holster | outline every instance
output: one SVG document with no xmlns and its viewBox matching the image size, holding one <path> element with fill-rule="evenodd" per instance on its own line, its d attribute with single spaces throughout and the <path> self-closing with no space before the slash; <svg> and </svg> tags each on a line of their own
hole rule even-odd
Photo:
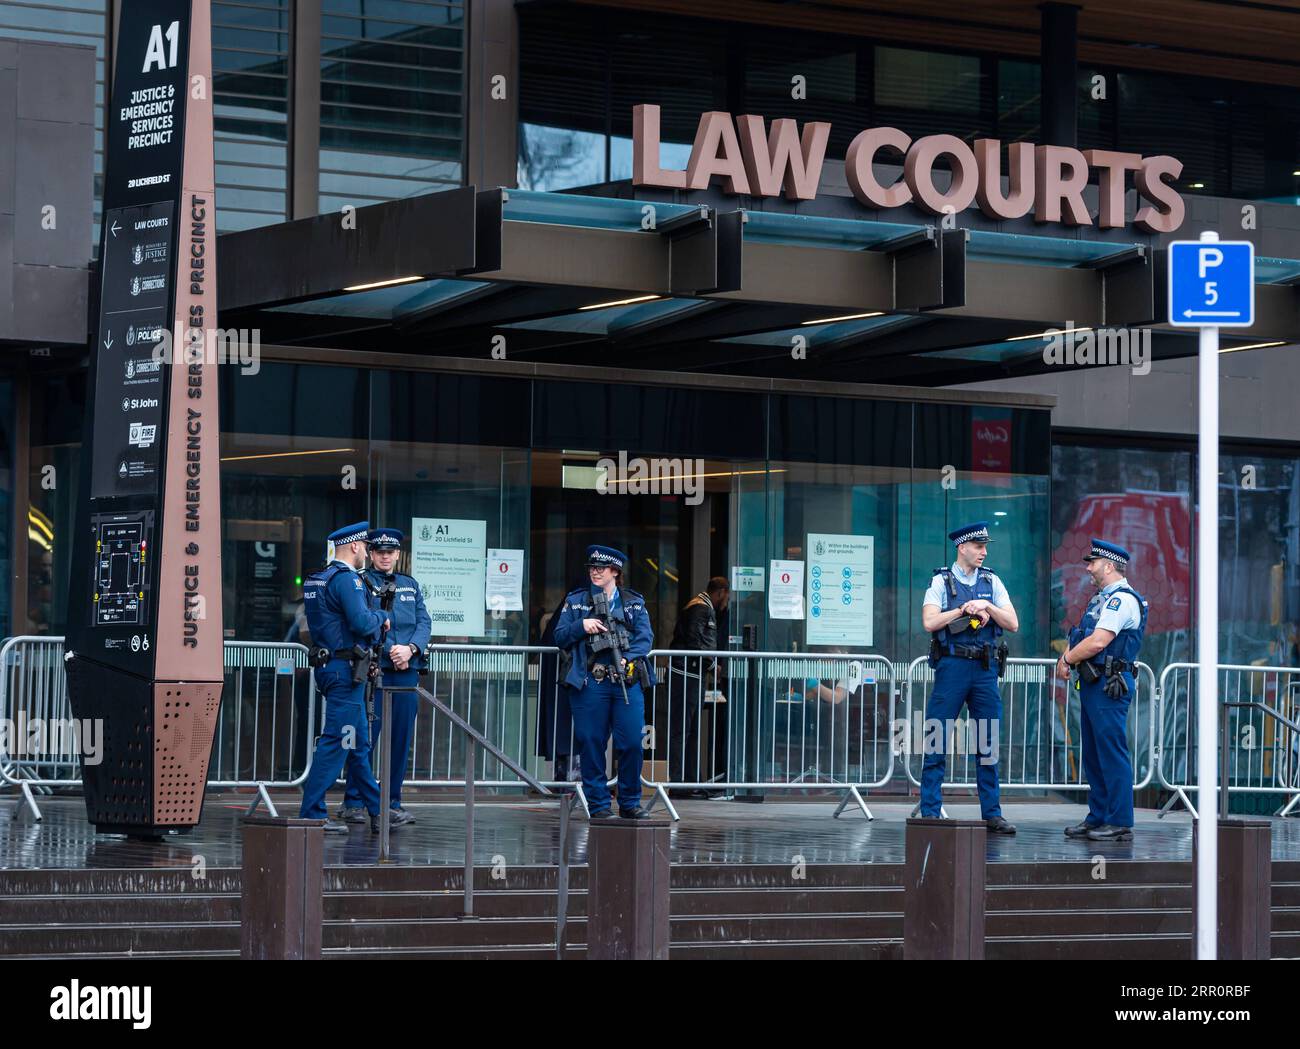
<svg viewBox="0 0 1300 1049">
<path fill-rule="evenodd" d="M 988 644 L 984 644 L 981 656 L 980 663 L 983 669 L 987 671 L 991 668 L 991 662 L 992 646 Z"/>
<path fill-rule="evenodd" d="M 996 652 L 997 664 L 997 678 L 1002 679 L 1005 675 L 1009 657 L 1009 648 L 1006 642 L 1003 641 L 998 644 Z"/>
<path fill-rule="evenodd" d="M 1076 665 L 1076 670 L 1081 681 L 1090 685 L 1095 683 L 1101 679 L 1102 674 L 1089 660 L 1085 660 Z"/>
<path fill-rule="evenodd" d="M 354 656 L 351 664 L 352 670 L 351 682 L 355 685 L 364 683 L 368 679 L 371 660 L 371 650 L 363 646 L 357 645 L 353 649 Z"/>
<path fill-rule="evenodd" d="M 944 654 L 944 649 L 938 638 L 932 635 L 930 645 L 928 660 L 930 667 L 933 669 L 937 668 Z"/>
<path fill-rule="evenodd" d="M 331 658 L 331 650 L 326 647 L 314 647 L 309 650 L 308 658 L 309 666 L 315 669 L 320 669 L 325 667 L 329 662 Z"/>
</svg>

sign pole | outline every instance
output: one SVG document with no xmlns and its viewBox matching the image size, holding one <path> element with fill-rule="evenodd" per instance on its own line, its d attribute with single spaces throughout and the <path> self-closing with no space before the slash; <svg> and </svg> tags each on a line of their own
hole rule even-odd
<svg viewBox="0 0 1300 1049">
<path fill-rule="evenodd" d="M 1211 960 L 1216 958 L 1217 924 L 1217 799 L 1218 745 L 1227 745 L 1227 740 L 1218 740 L 1217 695 L 1219 544 L 1218 505 L 1219 449 L 1219 328 L 1208 325 L 1199 328 L 1198 555 L 1198 751 L 1199 817 L 1196 829 L 1198 840 L 1196 959 Z M 1201 241 L 1218 241 L 1217 234 L 1209 230 L 1201 234 Z"/>
</svg>

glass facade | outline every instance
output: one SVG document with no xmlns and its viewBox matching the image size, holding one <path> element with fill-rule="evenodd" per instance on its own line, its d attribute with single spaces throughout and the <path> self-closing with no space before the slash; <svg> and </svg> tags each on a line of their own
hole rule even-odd
<svg viewBox="0 0 1300 1049">
<path fill-rule="evenodd" d="M 914 137 L 938 133 L 1042 142 L 1040 68 L 1035 59 L 880 43 L 868 39 L 630 12 L 569 8 L 561 25 L 547 10 L 520 9 L 520 70 L 521 82 L 519 186 L 532 189 L 560 189 L 630 177 L 630 109 L 641 101 L 662 106 L 663 165 L 684 168 L 700 114 L 710 110 L 833 122 L 827 157 L 841 160 L 854 133 L 868 126 L 895 125 Z M 1078 83 L 1078 147 L 1173 155 L 1185 163 L 1180 192 L 1300 203 L 1300 87 L 1234 82 L 1207 77 L 1080 65 Z"/>
<path fill-rule="evenodd" d="M 290 12 L 289 0 L 215 0 L 212 6 L 214 104 L 214 142 L 219 230 L 223 232 L 282 222 L 289 216 L 287 187 L 288 155 Z"/>
<path fill-rule="evenodd" d="M 430 192 L 462 183 L 463 165 L 464 4 L 405 0 L 324 0 L 322 7 L 320 75 L 320 209 L 321 213 Z"/>
</svg>

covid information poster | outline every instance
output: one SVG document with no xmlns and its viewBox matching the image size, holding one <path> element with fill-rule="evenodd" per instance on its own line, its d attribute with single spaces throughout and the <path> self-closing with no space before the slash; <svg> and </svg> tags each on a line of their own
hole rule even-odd
<svg viewBox="0 0 1300 1049">
<path fill-rule="evenodd" d="M 869 647 L 873 641 L 874 538 L 870 536 L 811 533 L 807 535 L 807 617 L 806 640 L 808 644 Z"/>
<path fill-rule="evenodd" d="M 433 636 L 479 637 L 484 635 L 486 521 L 430 518 L 413 518 L 411 523 L 412 565 L 411 573 L 419 584 L 432 622 Z"/>
</svg>

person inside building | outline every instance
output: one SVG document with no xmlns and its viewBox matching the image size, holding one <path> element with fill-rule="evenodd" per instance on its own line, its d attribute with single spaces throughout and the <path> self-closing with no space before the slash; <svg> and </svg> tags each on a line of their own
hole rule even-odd
<svg viewBox="0 0 1300 1049">
<path fill-rule="evenodd" d="M 699 721 L 709 691 L 717 686 L 717 660 L 674 656 L 668 665 L 668 760 L 670 783 L 700 783 L 709 775 L 709 770 L 700 768 Z M 725 577 L 715 576 L 682 609 L 676 622 L 670 648 L 676 651 L 717 651 L 717 616 L 726 610 L 730 599 L 730 587 Z M 686 788 L 673 791 L 673 797 L 706 798 L 714 796 L 704 788 Z"/>
</svg>

